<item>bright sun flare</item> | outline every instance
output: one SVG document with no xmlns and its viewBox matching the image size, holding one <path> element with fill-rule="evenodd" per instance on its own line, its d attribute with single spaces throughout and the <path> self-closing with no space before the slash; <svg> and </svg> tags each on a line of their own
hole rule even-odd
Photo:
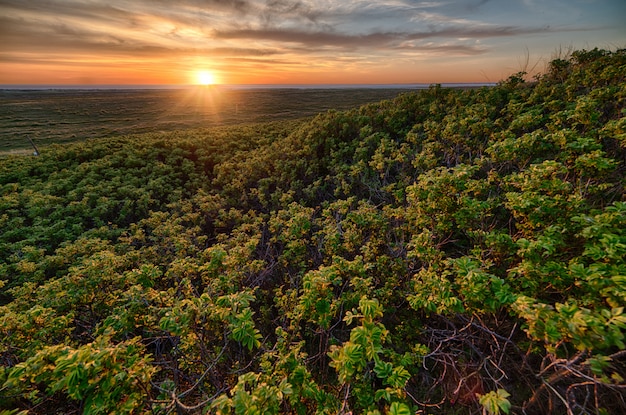
<svg viewBox="0 0 626 415">
<path fill-rule="evenodd" d="M 196 79 L 198 84 L 203 85 L 212 85 L 216 83 L 216 79 L 214 74 L 208 71 L 198 71 L 196 74 Z"/>
</svg>

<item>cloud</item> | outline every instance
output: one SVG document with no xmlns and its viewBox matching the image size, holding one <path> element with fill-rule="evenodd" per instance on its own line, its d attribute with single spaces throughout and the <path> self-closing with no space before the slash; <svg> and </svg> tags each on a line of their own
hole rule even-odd
<svg viewBox="0 0 626 415">
<path fill-rule="evenodd" d="M 20 19 L 1 16 L 0 21 L 1 30 L 0 37 L 5 45 L 4 52 L 23 52 L 50 53 L 65 52 L 75 54 L 86 53 L 96 53 L 137 52 L 141 50 L 152 52 L 166 49 L 157 45 L 152 45 L 121 37 L 114 31 L 110 33 L 96 29 L 91 29 L 86 25 L 70 25 L 64 22 L 47 21 L 34 21 L 27 25 Z"/>
<path fill-rule="evenodd" d="M 293 19 L 299 21 L 309 22 L 314 24 L 318 23 L 320 17 L 325 14 L 322 10 L 316 9 L 313 5 L 299 1 L 287 0 L 269 0 L 266 5 L 261 14 L 263 23 L 267 25 L 272 25 L 279 24 L 286 19 Z"/>
<path fill-rule="evenodd" d="M 610 26 L 625 7 L 622 0 L 599 0 L 601 5 L 576 1 L 564 11 L 564 0 L 491 1 L 487 0 L 233 0 L 62 0 L 0 0 L 0 59 L 4 62 L 79 62 L 96 61 L 137 62 L 141 59 L 159 63 L 170 61 L 175 65 L 193 65 L 197 62 L 216 62 L 220 59 L 250 65 L 293 65 L 312 60 L 331 63 L 349 59 L 368 65 L 378 62 L 390 63 L 397 59 L 421 59 L 426 56 L 468 56 L 489 54 L 505 43 L 509 45 L 547 38 L 557 33 L 570 32 L 572 37 L 585 31 Z"/>
<path fill-rule="evenodd" d="M 496 37 L 545 32 L 545 27 L 527 27 L 523 25 L 493 25 L 480 20 L 463 18 L 461 10 L 475 10 L 487 4 L 489 0 L 427 2 L 404 0 L 367 1 L 357 0 L 332 1 L 280 0 L 185 0 L 174 2 L 163 0 L 113 0 L 106 3 L 80 0 L 53 2 L 42 0 L 1 0 L 0 15 L 12 21 L 12 26 L 0 28 L 0 36 L 16 38 L 9 31 L 19 32 L 21 36 L 37 39 L 45 33 L 49 41 L 77 46 L 80 42 L 70 37 L 83 37 L 85 44 L 117 43 L 124 47 L 124 42 L 113 42 L 114 37 L 123 37 L 126 43 L 154 43 L 167 44 L 189 41 L 186 33 L 195 33 L 196 39 L 208 42 L 217 39 L 251 39 L 315 45 L 364 46 L 370 41 L 376 46 L 383 46 L 402 39 L 445 37 Z M 156 35 L 149 40 L 147 33 Z"/>
<path fill-rule="evenodd" d="M 53 9 L 50 2 L 38 1 L 31 2 L 5 1 L 0 4 L 10 12 L 0 16 L 0 37 L 5 45 L 5 53 L 29 51 L 35 53 L 101 54 L 115 56 L 179 56 L 188 53 L 221 56 L 259 57 L 289 53 L 312 54 L 341 50 L 346 52 L 375 53 L 401 51 L 409 52 L 445 51 L 467 54 L 482 54 L 486 49 L 458 39 L 481 39 L 547 32 L 554 30 L 546 27 L 525 27 L 492 25 L 423 10 L 441 7 L 441 3 L 416 3 L 401 1 L 367 2 L 367 7 L 360 8 L 358 21 L 375 16 L 406 14 L 404 30 L 394 30 L 381 27 L 361 31 L 352 29 L 346 16 L 362 2 L 350 1 L 337 3 L 325 12 L 315 9 L 312 2 L 285 0 L 271 0 L 263 4 L 249 0 L 217 1 L 186 0 L 177 3 L 177 11 L 168 14 L 159 8 L 167 3 L 163 0 L 150 2 L 153 6 L 152 14 L 141 13 L 142 8 L 130 10 L 124 9 L 131 3 L 136 7 L 140 2 L 113 2 L 110 6 L 76 1 Z M 223 20 L 223 12 L 242 15 L 263 9 L 261 18 L 256 17 L 231 24 L 228 19 L 213 27 L 211 17 L 204 14 L 213 9 Z M 427 47 L 416 42 L 428 39 L 439 43 Z M 296 24 L 301 18 L 306 24 Z M 331 13 L 337 21 L 332 23 Z M 22 13 L 15 12 L 20 6 Z"/>
<path fill-rule="evenodd" d="M 479 9 L 484 5 L 490 1 L 491 0 L 481 0 L 474 3 L 472 3 L 466 6 L 467 10 L 471 12 L 475 12 Z"/>
<path fill-rule="evenodd" d="M 484 27 L 449 27 L 425 31 L 407 32 L 376 32 L 364 34 L 356 34 L 333 32 L 319 32 L 291 29 L 240 29 L 225 31 L 219 30 L 212 33 L 216 39 L 257 40 L 263 40 L 284 44 L 298 44 L 311 47 L 330 46 L 349 49 L 360 48 L 399 48 L 402 43 L 408 40 L 435 39 L 484 38 L 514 36 L 535 33 L 543 33 L 551 31 L 549 27 L 531 28 L 522 28 L 511 26 L 486 26 Z"/>
</svg>

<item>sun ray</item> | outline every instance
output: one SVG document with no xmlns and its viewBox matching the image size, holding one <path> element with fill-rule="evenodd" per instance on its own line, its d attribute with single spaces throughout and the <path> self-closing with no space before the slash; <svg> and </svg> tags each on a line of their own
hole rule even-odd
<svg viewBox="0 0 626 415">
<path fill-rule="evenodd" d="M 207 86 L 216 84 L 216 77 L 214 73 L 206 70 L 200 70 L 196 72 L 196 80 L 197 84 Z"/>
</svg>

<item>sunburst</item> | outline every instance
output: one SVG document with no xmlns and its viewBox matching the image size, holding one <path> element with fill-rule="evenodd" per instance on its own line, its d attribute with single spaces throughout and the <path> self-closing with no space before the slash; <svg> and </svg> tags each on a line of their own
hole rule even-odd
<svg viewBox="0 0 626 415">
<path fill-rule="evenodd" d="M 206 70 L 200 70 L 196 72 L 196 80 L 197 84 L 205 86 L 213 85 L 217 83 L 217 79 L 214 73 Z"/>
</svg>

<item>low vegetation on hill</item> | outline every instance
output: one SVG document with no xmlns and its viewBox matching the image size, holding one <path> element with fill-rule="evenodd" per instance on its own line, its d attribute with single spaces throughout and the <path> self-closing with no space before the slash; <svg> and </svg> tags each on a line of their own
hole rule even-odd
<svg viewBox="0 0 626 415">
<path fill-rule="evenodd" d="M 466 90 L 433 87 L 348 111 L 330 111 L 307 120 L 104 139 L 46 148 L 39 157 L 4 157 L 0 167 L 0 414 L 48 413 L 383 414 L 614 414 L 626 412 L 626 197 L 626 52 L 593 49 L 552 61 L 532 83 L 519 72 L 494 87 Z"/>
</svg>

